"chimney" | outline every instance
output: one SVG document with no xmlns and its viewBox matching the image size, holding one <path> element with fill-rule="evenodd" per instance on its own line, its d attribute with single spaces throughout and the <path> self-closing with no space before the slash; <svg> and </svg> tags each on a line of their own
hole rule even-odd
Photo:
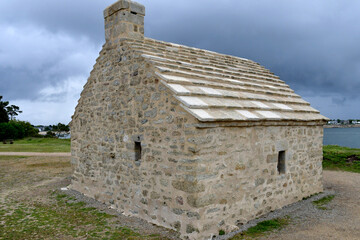
<svg viewBox="0 0 360 240">
<path fill-rule="evenodd" d="M 133 2 L 130 0 L 118 0 L 117 2 L 111 5 L 104 10 L 105 26 L 105 38 L 107 43 L 117 43 L 121 39 L 129 39 L 142 40 L 144 37 L 144 25 L 145 7 L 139 3 Z"/>
</svg>

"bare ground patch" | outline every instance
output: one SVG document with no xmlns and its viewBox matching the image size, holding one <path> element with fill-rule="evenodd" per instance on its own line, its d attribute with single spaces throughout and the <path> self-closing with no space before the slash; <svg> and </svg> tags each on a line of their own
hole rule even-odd
<svg viewBox="0 0 360 240">
<path fill-rule="evenodd" d="M 283 240 L 287 239 L 298 240 L 308 239 L 317 240 L 331 240 L 335 239 L 354 240 L 360 240 L 360 174 L 347 172 L 333 171 L 324 171 L 324 186 L 327 191 L 335 191 L 334 197 L 329 202 L 327 199 L 323 199 L 325 205 L 319 208 L 317 202 L 309 205 L 290 214 L 292 220 L 292 224 L 290 224 L 280 230 L 258 239 L 278 239 Z"/>
</svg>

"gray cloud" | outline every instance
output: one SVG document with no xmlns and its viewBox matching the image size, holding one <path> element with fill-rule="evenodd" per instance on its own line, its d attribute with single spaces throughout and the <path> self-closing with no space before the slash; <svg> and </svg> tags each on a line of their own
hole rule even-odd
<svg viewBox="0 0 360 240">
<path fill-rule="evenodd" d="M 360 2 L 353 0 L 348 1 L 332 0 L 311 1 L 261 0 L 225 0 L 220 2 L 213 0 L 189 0 L 175 1 L 155 0 L 149 1 L 139 0 L 146 8 L 146 35 L 153 38 L 206 49 L 247 58 L 258 62 L 277 74 L 297 92 L 307 99 L 326 116 L 333 118 L 360 118 L 359 112 L 354 112 L 347 108 L 333 107 L 337 105 L 357 106 L 360 102 L 358 95 L 360 87 L 360 50 L 358 46 L 360 39 L 360 29 L 356 25 L 360 20 L 360 16 L 357 11 L 360 7 Z M 76 92 L 79 84 L 85 82 L 104 39 L 102 10 L 114 0 L 99 1 L 71 0 L 57 1 L 35 0 L 30 4 L 22 0 L 0 1 L 0 93 L 11 99 L 24 99 L 48 101 L 57 101 L 66 95 L 69 102 L 77 98 Z M 70 79 L 79 83 L 71 90 L 63 87 Z M 54 90 L 51 96 L 45 92 Z M 66 91 L 72 91 L 70 98 Z"/>
<path fill-rule="evenodd" d="M 86 37 L 76 38 L 63 33 L 52 33 L 38 27 L 30 26 L 17 27 L 0 25 L 1 32 L 0 45 L 0 76 L 1 82 L 0 91 L 6 93 L 5 95 L 10 98 L 33 99 L 38 97 L 41 89 L 50 85 L 54 85 L 65 80 L 69 77 L 83 75 L 85 80 L 90 70 L 99 49 L 90 41 Z"/>
<path fill-rule="evenodd" d="M 67 0 L 58 1 L 34 0 L 30 2 L 23 0 L 13 0 L 11 1 L 2 1 L 0 4 L 0 19 L 8 24 L 21 26 L 30 24 L 45 29 L 50 32 L 55 33 L 63 32 L 76 37 L 85 35 L 98 42 L 103 39 L 102 31 L 103 25 L 102 10 L 113 1 L 109 0 L 101 1 L 93 1 L 79 0 L 75 1 Z"/>
</svg>

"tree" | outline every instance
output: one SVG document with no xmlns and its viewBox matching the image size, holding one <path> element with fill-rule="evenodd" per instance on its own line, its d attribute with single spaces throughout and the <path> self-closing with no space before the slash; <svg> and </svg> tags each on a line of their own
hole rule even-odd
<svg viewBox="0 0 360 240">
<path fill-rule="evenodd" d="M 6 107 L 6 108 L 8 116 L 10 116 L 10 120 L 13 120 L 15 116 L 16 116 L 20 113 L 22 113 L 22 111 L 20 111 L 19 107 L 15 105 L 13 105 Z"/>
<path fill-rule="evenodd" d="M 38 129 L 36 129 L 28 122 L 13 120 L 10 121 L 6 123 L 0 123 L 0 140 L 9 139 L 20 139 L 26 137 L 34 137 L 38 136 Z"/>
<path fill-rule="evenodd" d="M 52 129 L 52 131 L 63 131 L 67 132 L 70 131 L 69 126 L 61 123 L 56 124 L 58 125 L 50 125 L 50 126 Z"/>
<path fill-rule="evenodd" d="M 14 105 L 9 106 L 9 102 L 7 101 L 1 101 L 3 97 L 1 95 L 0 98 L 0 123 L 5 122 L 9 122 L 9 120 L 13 120 L 19 113 L 23 113 L 22 112 L 18 106 Z"/>
<path fill-rule="evenodd" d="M 63 131 L 67 132 L 70 131 L 69 126 L 61 123 L 58 123 L 57 127 L 58 129 L 58 131 Z"/>
<path fill-rule="evenodd" d="M 1 95 L 0 98 L 0 123 L 6 122 L 5 123 L 9 121 L 9 119 L 6 108 L 8 106 L 9 102 L 5 102 L 1 101 L 3 97 Z"/>
</svg>

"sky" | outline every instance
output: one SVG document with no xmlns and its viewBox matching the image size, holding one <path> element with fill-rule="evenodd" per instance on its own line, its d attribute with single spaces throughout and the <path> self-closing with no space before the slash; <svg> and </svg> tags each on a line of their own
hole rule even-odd
<svg viewBox="0 0 360 240">
<path fill-rule="evenodd" d="M 159 0 L 137 0 L 146 7 L 145 28 L 145 36 L 156 39 L 214 51 L 250 59 L 259 63 L 275 73 L 323 115 L 332 119 L 360 119 L 360 0 L 319 0 L 315 1 L 305 0 L 221 0 L 183 0 L 179 1 Z M 116 0 L 31 0 L 1 0 L 0 5 L 0 96 L 11 104 L 18 105 L 23 112 L 17 119 L 28 121 L 35 125 L 46 124 L 69 123 L 83 87 L 105 41 L 104 32 L 103 10 Z"/>
</svg>

